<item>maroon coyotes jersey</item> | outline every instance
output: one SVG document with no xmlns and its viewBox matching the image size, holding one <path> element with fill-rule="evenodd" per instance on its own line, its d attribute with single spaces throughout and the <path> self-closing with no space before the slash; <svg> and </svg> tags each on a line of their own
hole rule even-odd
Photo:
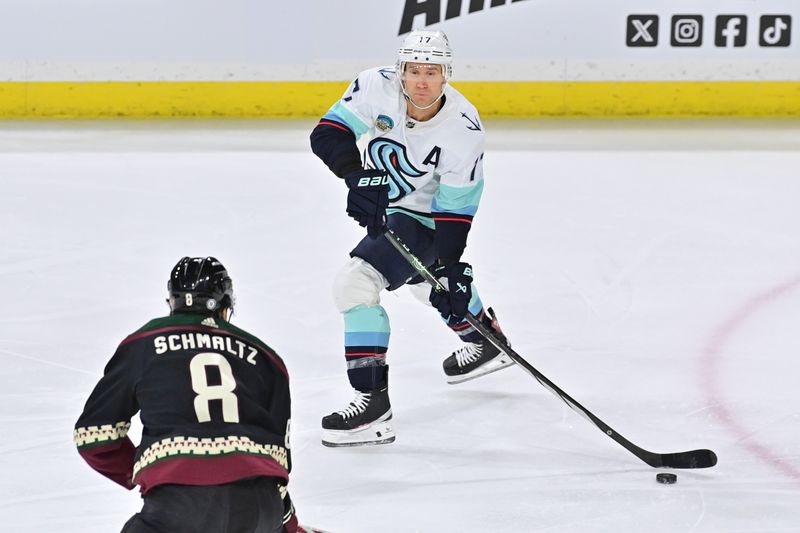
<svg viewBox="0 0 800 533">
<path fill-rule="evenodd" d="M 75 428 L 74 439 L 82 457 L 97 471 L 128 488 L 139 485 L 143 494 L 159 484 L 215 485 L 255 476 L 271 476 L 287 482 L 291 464 L 287 435 L 290 418 L 290 397 L 287 371 L 281 358 L 259 339 L 221 319 L 195 314 L 179 314 L 151 321 L 121 343 L 88 400 Z M 127 437 L 131 417 L 140 411 L 144 434 L 137 449 Z"/>
</svg>

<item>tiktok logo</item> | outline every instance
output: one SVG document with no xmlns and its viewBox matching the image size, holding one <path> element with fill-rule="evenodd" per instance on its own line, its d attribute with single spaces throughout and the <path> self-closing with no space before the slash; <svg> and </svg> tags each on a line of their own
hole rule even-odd
<svg viewBox="0 0 800 533">
<path fill-rule="evenodd" d="M 760 19 L 759 44 L 763 47 L 789 47 L 791 40 L 791 15 L 763 15 Z"/>
</svg>

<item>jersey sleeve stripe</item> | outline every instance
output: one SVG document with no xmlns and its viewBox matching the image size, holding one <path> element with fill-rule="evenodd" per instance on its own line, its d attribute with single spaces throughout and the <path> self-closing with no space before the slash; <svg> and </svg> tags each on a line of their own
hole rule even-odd
<svg viewBox="0 0 800 533">
<path fill-rule="evenodd" d="M 474 215 L 480 202 L 483 191 L 484 182 L 481 180 L 473 185 L 463 187 L 459 187 L 443 184 L 442 183 L 433 198 L 432 211 L 457 212 Z"/>
<path fill-rule="evenodd" d="M 325 116 L 323 116 L 323 120 L 331 120 L 345 124 L 349 127 L 357 138 L 358 138 L 369 130 L 370 126 L 363 120 L 339 101 L 333 105 Z"/>
<path fill-rule="evenodd" d="M 73 439 L 75 444 L 79 449 L 107 444 L 124 439 L 127 435 L 131 425 L 129 421 L 123 421 L 117 423 L 97 426 L 79 427 L 75 428 L 73 435 Z"/>
<path fill-rule="evenodd" d="M 434 221 L 439 222 L 458 222 L 470 224 L 472 223 L 472 218 L 466 218 L 444 217 L 440 217 L 434 216 Z"/>
<path fill-rule="evenodd" d="M 451 215 L 461 215 L 472 218 L 477 212 L 477 206 L 471 206 L 463 208 L 457 209 L 446 209 L 441 206 L 434 200 L 431 207 L 433 217 L 443 214 Z"/>
<path fill-rule="evenodd" d="M 351 133 L 353 132 L 348 127 L 341 124 L 335 121 L 329 120 L 322 120 L 318 123 L 321 125 L 331 126 L 346 132 Z"/>
</svg>

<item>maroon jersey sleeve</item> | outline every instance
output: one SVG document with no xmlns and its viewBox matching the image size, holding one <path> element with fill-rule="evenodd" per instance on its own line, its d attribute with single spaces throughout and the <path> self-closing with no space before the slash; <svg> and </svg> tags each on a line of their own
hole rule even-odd
<svg viewBox="0 0 800 533">
<path fill-rule="evenodd" d="M 119 348 L 106 367 L 103 376 L 97 384 L 86 403 L 84 410 L 76 424 L 74 432 L 74 441 L 81 456 L 95 470 L 129 490 L 134 487 L 131 479 L 136 448 L 127 436 L 131 419 L 139 409 L 136 401 L 135 386 L 140 374 L 138 368 L 142 362 L 132 353 L 128 353 L 124 345 Z"/>
</svg>

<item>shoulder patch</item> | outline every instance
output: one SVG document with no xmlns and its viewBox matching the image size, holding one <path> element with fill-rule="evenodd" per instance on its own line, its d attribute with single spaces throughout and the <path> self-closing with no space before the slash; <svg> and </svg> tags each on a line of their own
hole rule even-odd
<svg viewBox="0 0 800 533">
<path fill-rule="evenodd" d="M 377 129 L 383 132 L 388 132 L 394 127 L 394 123 L 391 117 L 386 115 L 382 114 L 377 117 L 375 124 Z"/>
</svg>

